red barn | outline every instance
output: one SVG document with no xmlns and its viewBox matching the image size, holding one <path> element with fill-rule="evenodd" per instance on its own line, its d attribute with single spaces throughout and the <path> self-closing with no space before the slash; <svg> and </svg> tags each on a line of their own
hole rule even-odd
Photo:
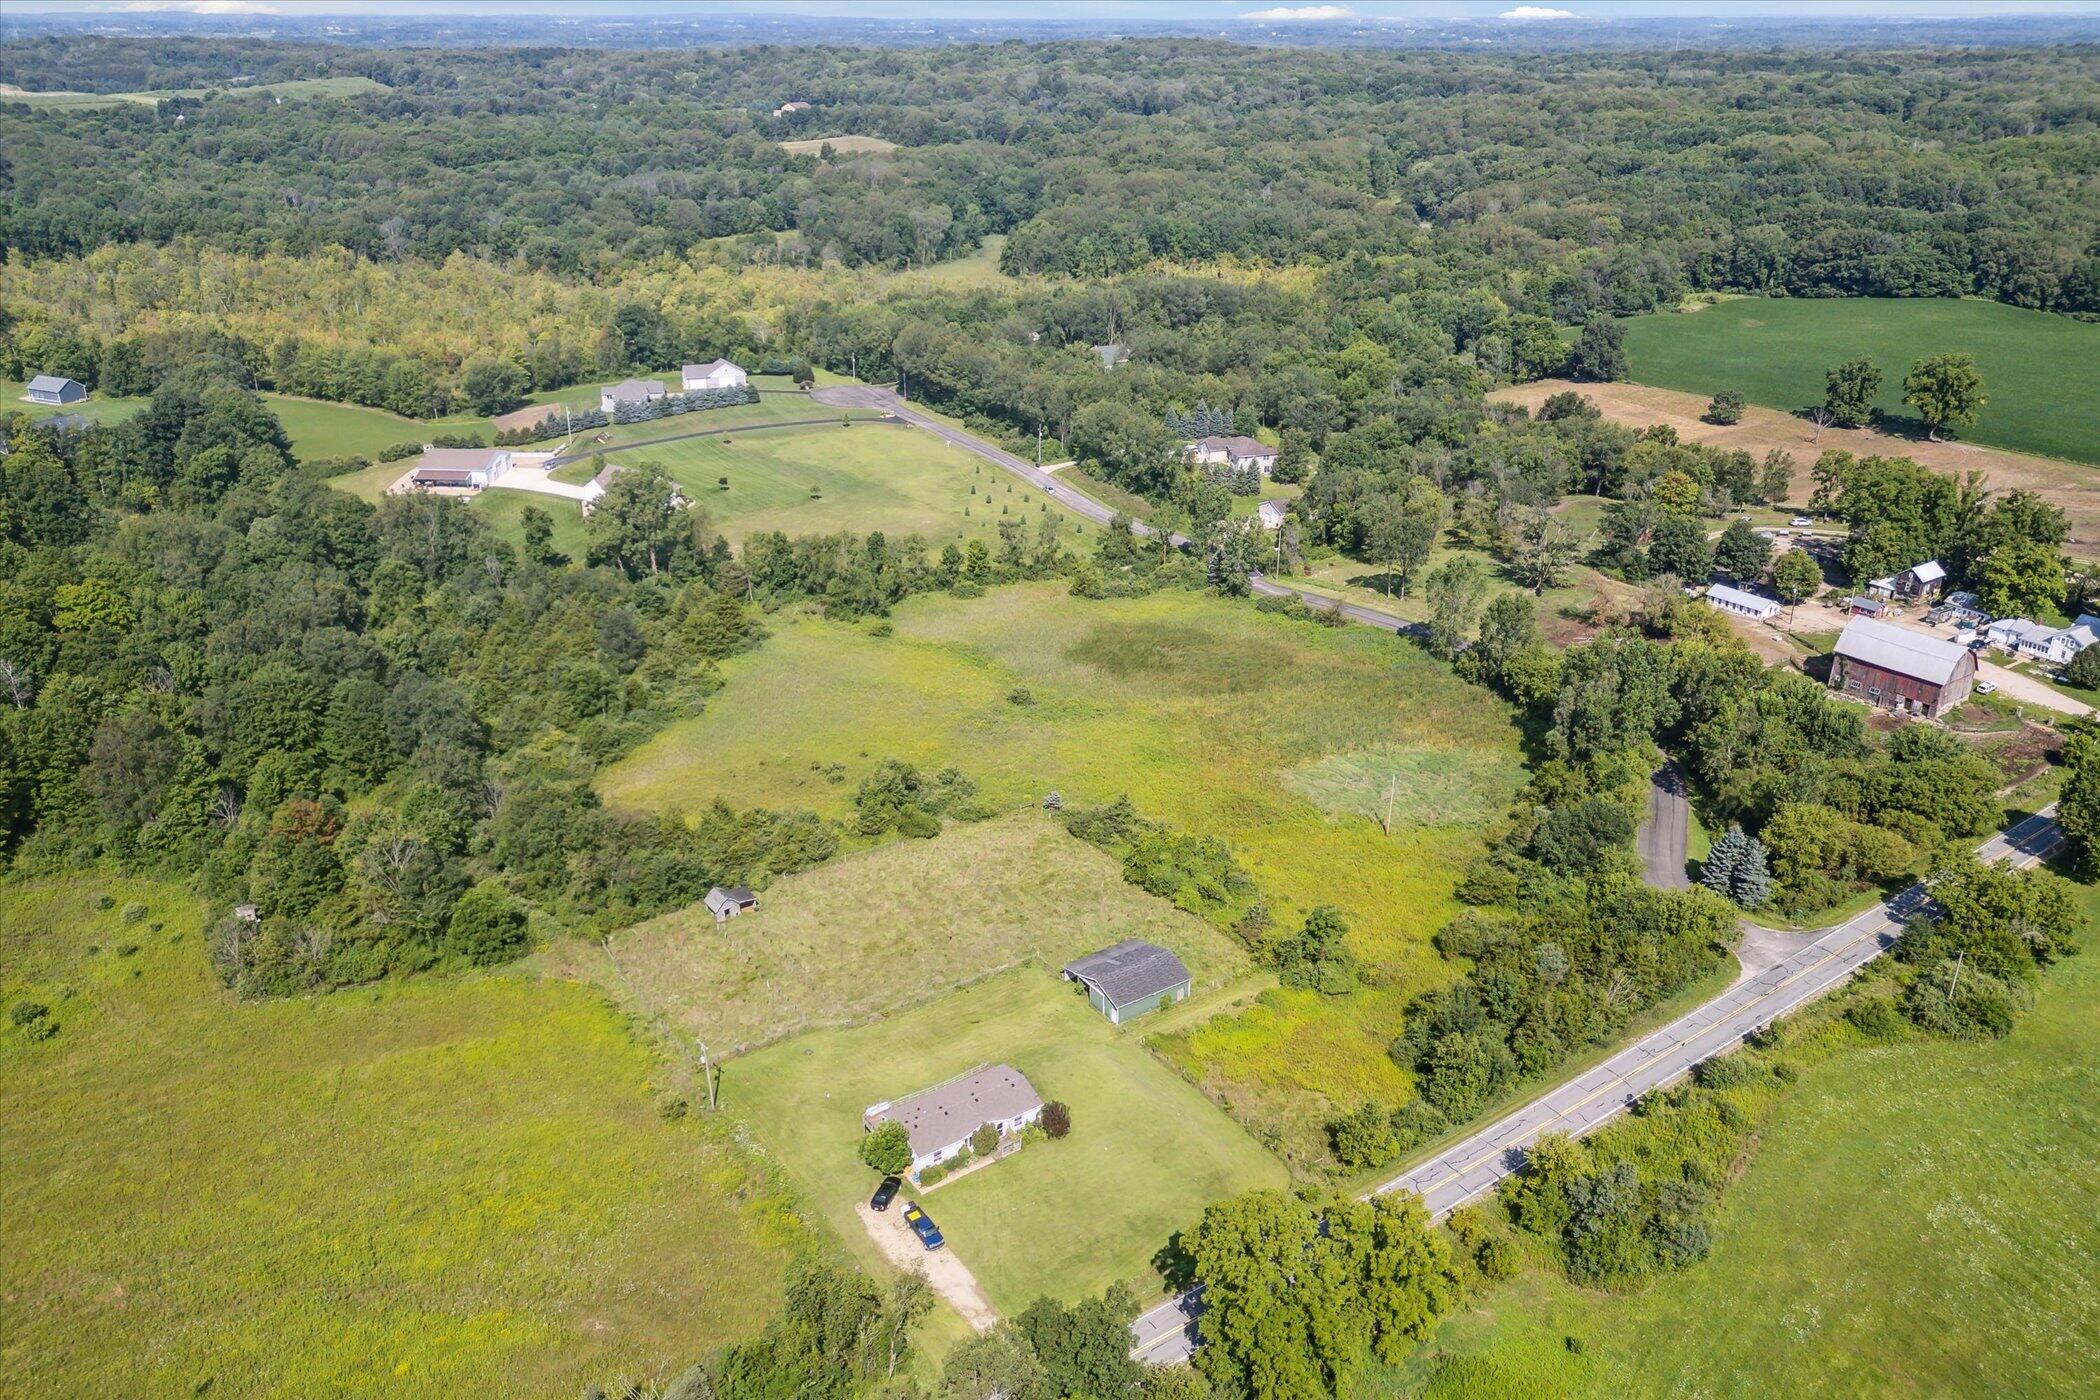
<svg viewBox="0 0 2100 1400">
<path fill-rule="evenodd" d="M 1975 682 L 1976 662 L 1970 649 L 1869 617 L 1856 617 L 1847 624 L 1836 645 L 1829 678 L 1830 687 L 1868 703 L 1903 713 L 1937 717 L 1967 699 Z"/>
</svg>

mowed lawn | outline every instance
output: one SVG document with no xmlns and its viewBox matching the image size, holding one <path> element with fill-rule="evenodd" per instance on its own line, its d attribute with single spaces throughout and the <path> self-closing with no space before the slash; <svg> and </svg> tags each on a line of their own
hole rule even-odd
<svg viewBox="0 0 2100 1400">
<path fill-rule="evenodd" d="M 690 439 L 630 450 L 608 460 L 630 463 L 645 461 L 661 464 L 726 537 L 738 542 L 754 533 L 780 530 L 797 536 L 846 530 L 861 534 L 879 530 L 894 539 L 916 534 L 936 545 L 979 539 L 996 546 L 1001 516 L 1022 520 L 1032 536 L 1044 515 L 1056 511 L 1070 535 L 1077 518 L 1004 472 L 930 435 L 895 423 L 859 423 L 847 428 L 834 421 L 822 426 Z"/>
<path fill-rule="evenodd" d="M 2046 974 L 2037 1008 L 2004 1041 L 1979 1045 L 1927 1040 L 1846 1049 L 1808 1070 L 1790 1100 L 1779 1107 L 1717 1217 L 1711 1258 L 1625 1298 L 1575 1289 L 1534 1269 L 1444 1326 L 1432 1346 L 1455 1362 L 1423 1390 L 1421 1370 L 1390 1393 L 1456 1397 L 1496 1395 L 1909 1396 L 2091 1395 L 2100 1364 L 2100 1078 L 2100 959 L 2090 949 Z M 2088 928 L 2100 927 L 2100 897 L 2087 888 Z M 1583 1340 L 1584 1355 L 1570 1354 L 1565 1336 Z"/>
<path fill-rule="evenodd" d="M 1247 973 L 1247 956 L 1226 934 L 1127 883 L 1113 858 L 1073 837 L 1047 813 L 1026 809 L 979 823 L 954 824 L 934 839 L 894 841 L 780 881 L 764 891 L 757 911 L 719 925 L 702 904 L 653 920 L 614 936 L 614 954 L 642 1000 L 728 1055 L 810 1029 L 862 1023 L 1029 960 L 1051 967 L 1126 938 L 1144 938 L 1175 950 L 1207 990 Z M 586 974 L 604 966 L 598 947 L 574 949 Z"/>
<path fill-rule="evenodd" d="M 512 973 L 414 982 L 297 1000 L 239 1005 L 207 973 L 199 901 L 173 886 L 85 874 L 0 889 L 0 1003 L 45 1002 L 60 1030 L 42 1043 L 0 1021 L 0 1214 L 8 1223 L 0 1263 L 0 1389 L 10 1394 L 577 1394 L 588 1381 L 673 1373 L 724 1342 L 753 1333 L 775 1309 L 786 1253 L 807 1237 L 780 1200 L 691 1122 L 663 1122 L 649 1092 L 656 1065 L 596 992 Z"/>
<path fill-rule="evenodd" d="M 726 1109 L 748 1120 L 762 1143 L 803 1186 L 819 1211 L 871 1268 L 879 1260 L 854 1209 L 877 1181 L 857 1156 L 865 1107 L 917 1091 L 987 1063 L 1011 1063 L 1046 1097 L 1069 1104 L 1073 1127 L 1066 1140 L 1033 1142 L 1014 1155 L 919 1197 L 1002 1314 L 1012 1315 L 1040 1295 L 1076 1299 L 1122 1279 L 1149 1298 L 1160 1290 L 1149 1261 L 1175 1231 L 1194 1224 L 1206 1204 L 1245 1189 L 1285 1184 L 1285 1168 L 1201 1095 L 1148 1053 L 1129 1030 L 1118 1031 L 1047 970 L 1024 967 L 858 1029 L 814 1032 L 729 1063 L 721 1086 Z"/>
<path fill-rule="evenodd" d="M 2100 464 L 2100 326 L 1987 301 L 1931 299 L 1743 299 L 1722 301 L 1695 312 L 1654 314 L 1625 321 L 1630 380 L 1705 395 L 1733 388 L 1755 403 L 1792 412 L 1823 401 L 1826 369 L 1854 356 L 1866 355 L 1881 367 L 1884 383 L 1877 405 L 1886 416 L 1915 423 L 1915 414 L 1902 403 L 1902 382 L 1912 362 L 1939 353 L 1966 352 L 1974 355 L 1990 400 L 1971 427 L 1957 430 L 1962 440 Z"/>
<path fill-rule="evenodd" d="M 1317 1152 L 1319 1125 L 1333 1103 L 1405 1098 L 1411 1083 L 1385 1052 L 1410 994 L 1453 975 L 1428 939 L 1457 909 L 1451 891 L 1479 847 L 1480 821 L 1505 805 L 1521 781 L 1516 731 L 1507 708 L 1410 644 L 1363 629 L 1324 629 L 1259 613 L 1250 606 L 1177 591 L 1134 600 L 1079 601 L 1053 583 L 1000 588 L 977 600 L 919 597 L 896 609 L 892 636 L 791 614 L 774 616 L 767 644 L 724 665 L 725 687 L 695 719 L 679 723 L 600 776 L 601 792 L 618 808 L 672 811 L 723 799 L 847 816 L 854 784 L 885 756 L 933 769 L 952 763 L 978 782 L 995 808 L 1037 804 L 1054 789 L 1069 807 L 1129 795 L 1141 814 L 1226 841 L 1262 888 L 1278 923 L 1289 928 L 1316 904 L 1338 905 L 1377 984 L 1345 999 L 1272 989 L 1258 1006 L 1169 1038 L 1163 1049 L 1283 1151 Z M 1364 813 L 1393 777 L 1400 778 L 1391 837 Z M 819 769 L 839 764 L 839 784 Z"/>
</svg>

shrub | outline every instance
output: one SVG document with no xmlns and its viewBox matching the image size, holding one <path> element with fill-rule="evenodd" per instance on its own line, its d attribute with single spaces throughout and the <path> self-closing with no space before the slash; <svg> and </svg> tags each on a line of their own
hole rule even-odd
<svg viewBox="0 0 2100 1400">
<path fill-rule="evenodd" d="M 1000 1139 L 1000 1131 L 993 1125 L 987 1122 L 975 1130 L 969 1140 L 970 1149 L 978 1156 L 988 1155 L 997 1149 Z"/>
<path fill-rule="evenodd" d="M 1720 425 L 1731 425 L 1741 422 L 1744 406 L 1744 398 L 1741 393 L 1731 390 L 1724 390 L 1715 394 L 1711 400 L 1705 415 L 1708 421 Z"/>
<path fill-rule="evenodd" d="M 1046 1103 L 1040 1120 L 1042 1128 L 1051 1139 L 1061 1139 L 1067 1136 L 1071 1129 L 1071 1119 L 1069 1107 L 1061 1101 L 1052 1100 Z"/>
<path fill-rule="evenodd" d="M 1495 1235 L 1483 1241 L 1476 1252 L 1475 1260 L 1484 1277 L 1492 1281 L 1505 1281 L 1515 1276 L 1518 1270 L 1520 1255 L 1514 1243 L 1505 1236 Z"/>
<path fill-rule="evenodd" d="M 876 638 L 886 638 L 892 636 L 894 632 L 893 624 L 887 620 L 883 620 L 870 628 L 869 635 Z"/>
<path fill-rule="evenodd" d="M 383 447 L 376 456 L 380 462 L 390 463 L 421 455 L 424 446 L 419 442 L 402 442 Z"/>
<path fill-rule="evenodd" d="M 939 819 L 923 809 L 914 807 L 904 810 L 896 820 L 896 829 L 900 835 L 913 838 L 928 839 L 939 835 L 941 829 Z"/>
<path fill-rule="evenodd" d="M 1892 1000 L 1881 997 L 1872 997 L 1856 1003 L 1847 1009 L 1846 1020 L 1861 1033 L 1873 1039 L 1890 1040 L 1901 1037 L 1907 1031 L 1907 1021 Z"/>
<path fill-rule="evenodd" d="M 105 911 L 115 906 L 114 897 L 106 893 L 97 894 L 94 902 L 97 909 Z"/>
<path fill-rule="evenodd" d="M 12 1023 L 17 1026 L 26 1026 L 47 1018 L 49 1014 L 49 1006 L 38 1002 L 26 1000 L 14 1003 L 10 1009 L 9 1016 Z"/>
<path fill-rule="evenodd" d="M 1449 1125 L 1448 1119 L 1436 1106 L 1425 1099 L 1419 1097 L 1397 1109 L 1391 1118 L 1396 1145 L 1395 1152 L 1403 1151 L 1433 1138 L 1444 1131 Z"/>
<path fill-rule="evenodd" d="M 148 911 L 146 906 L 142 903 L 132 902 L 125 905 L 120 914 L 121 921 L 126 924 L 138 923 L 146 918 Z"/>
<path fill-rule="evenodd" d="M 498 884 L 484 882 L 467 891 L 454 906 L 446 926 L 445 943 L 447 950 L 478 966 L 488 966 L 514 958 L 525 950 L 528 940 L 525 910 Z"/>
<path fill-rule="evenodd" d="M 1396 1149 L 1390 1115 L 1376 1103 L 1367 1101 L 1354 1110 L 1331 1121 L 1326 1127 L 1331 1149 L 1337 1161 L 1346 1168 L 1354 1169 L 1374 1165 L 1388 1159 Z"/>
<path fill-rule="evenodd" d="M 937 1184 L 949 1174 L 951 1167 L 947 1164 L 935 1163 L 924 1168 L 919 1172 L 917 1180 L 920 1186 L 929 1188 Z"/>
<path fill-rule="evenodd" d="M 902 1123 L 890 1120 L 863 1135 L 859 1147 L 859 1154 L 864 1163 L 874 1170 L 885 1175 L 900 1175 L 910 1168 L 913 1157 L 908 1132 Z M 925 1181 L 925 1172 L 920 1179 Z"/>
<path fill-rule="evenodd" d="M 1696 1064 L 1692 1076 L 1701 1087 L 1720 1090 L 1747 1084 L 1758 1077 L 1759 1071 L 1751 1061 L 1739 1055 L 1719 1055 Z"/>
<path fill-rule="evenodd" d="M 1023 707 L 1033 706 L 1036 702 L 1032 692 L 1028 687 L 1018 686 L 1010 690 L 1006 698 L 1013 705 Z"/>
</svg>

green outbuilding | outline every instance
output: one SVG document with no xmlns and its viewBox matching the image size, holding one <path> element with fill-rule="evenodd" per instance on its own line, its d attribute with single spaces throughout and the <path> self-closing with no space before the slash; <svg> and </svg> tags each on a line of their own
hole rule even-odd
<svg viewBox="0 0 2100 1400">
<path fill-rule="evenodd" d="M 1062 969 L 1063 978 L 1084 988 L 1091 1006 L 1118 1025 L 1186 998 L 1192 989 L 1192 974 L 1174 953 L 1157 945 L 1133 938 L 1075 960 Z"/>
</svg>

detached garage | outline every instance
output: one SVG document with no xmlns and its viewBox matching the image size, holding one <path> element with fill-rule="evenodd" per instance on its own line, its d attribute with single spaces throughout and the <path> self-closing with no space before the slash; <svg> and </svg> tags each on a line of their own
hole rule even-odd
<svg viewBox="0 0 2100 1400">
<path fill-rule="evenodd" d="M 86 386 L 74 379 L 49 375 L 38 375 L 29 382 L 24 397 L 29 402 L 50 405 L 69 405 L 85 401 L 89 395 Z"/>
<path fill-rule="evenodd" d="M 1115 1024 L 1120 1024 L 1186 998 L 1192 988 L 1192 976 L 1184 964 L 1170 950 L 1133 938 L 1068 963 L 1062 970 L 1063 978 L 1084 987 L 1090 1004 Z"/>
</svg>

